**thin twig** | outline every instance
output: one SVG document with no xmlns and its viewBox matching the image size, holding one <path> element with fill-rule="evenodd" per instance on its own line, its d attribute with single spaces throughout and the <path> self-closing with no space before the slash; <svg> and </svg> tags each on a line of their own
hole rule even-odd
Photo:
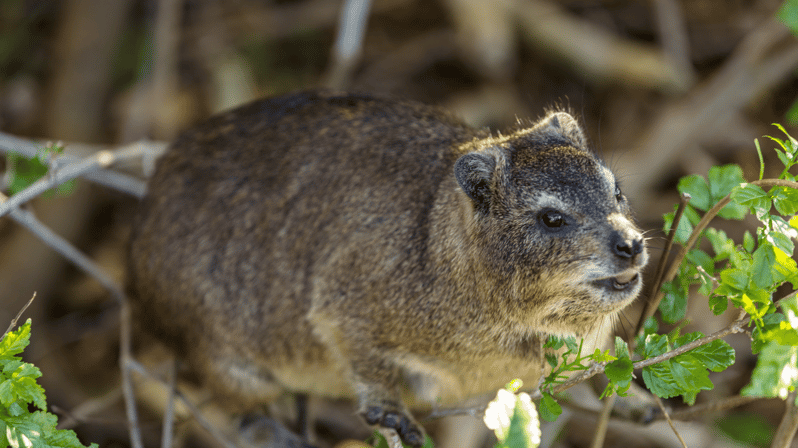
<svg viewBox="0 0 798 448">
<path fill-rule="evenodd" d="M 688 80 L 692 83 L 695 78 L 695 72 L 690 57 L 689 38 L 685 21 L 678 1 L 672 0 L 653 0 L 658 31 L 660 35 L 661 44 L 665 55 L 670 59 L 675 69 L 679 71 L 682 78 Z"/>
<path fill-rule="evenodd" d="M 5 331 L 2 338 L 0 340 L 4 339 L 7 334 L 14 328 L 16 327 L 18 321 L 21 317 L 25 310 L 31 305 L 33 301 L 36 297 L 36 292 L 34 291 L 31 298 L 29 300 L 21 309 L 18 313 L 12 320 L 9 326 Z"/>
<path fill-rule="evenodd" d="M 200 425 L 214 437 L 219 443 L 227 448 L 237 448 L 235 444 L 230 441 L 220 430 L 206 420 L 203 416 L 201 411 L 175 386 L 175 396 L 180 399 Z M 137 372 L 148 378 L 168 387 L 167 381 L 159 376 L 149 371 L 147 368 L 131 357 L 127 364 L 129 369 Z"/>
<path fill-rule="evenodd" d="M 123 300 L 124 294 L 121 288 L 101 269 L 87 256 L 77 249 L 68 241 L 54 232 L 38 220 L 33 213 L 27 210 L 19 209 L 12 209 L 9 216 L 16 222 L 30 231 L 40 239 L 40 240 L 97 281 L 110 292 L 112 297 L 120 304 Z M 0 205 L 1 207 L 7 197 L 0 192 Z"/>
<path fill-rule="evenodd" d="M 663 283 L 669 282 L 673 280 L 678 272 L 679 267 L 689 251 L 693 248 L 699 239 L 703 231 L 724 207 L 731 202 L 731 194 L 728 194 L 710 209 L 704 215 L 696 226 L 685 244 L 678 253 L 676 257 L 670 265 L 663 278 Z M 798 190 L 798 182 L 778 179 L 766 179 L 752 182 L 750 184 L 758 186 L 762 188 L 778 186 L 782 186 Z M 656 310 L 664 295 L 663 291 L 658 291 L 653 301 L 649 302 L 652 310 Z"/>
<path fill-rule="evenodd" d="M 674 433 L 680 442 L 683 448 L 688 448 L 685 442 L 676 428 L 661 400 L 658 396 L 654 395 L 653 396 L 656 402 L 668 423 Z"/>
<path fill-rule="evenodd" d="M 340 12 L 338 31 L 331 58 L 331 65 L 326 76 L 325 86 L 336 89 L 342 89 L 349 83 L 352 71 L 359 60 L 361 56 L 364 38 L 371 7 L 371 0 L 345 0 Z"/>
<path fill-rule="evenodd" d="M 707 403 L 698 404 L 687 408 L 672 411 L 670 417 L 674 420 L 680 420 L 684 421 L 694 419 L 706 413 L 721 411 L 730 409 L 759 400 L 763 399 L 762 397 L 752 396 L 741 396 L 737 396 L 724 398 L 724 399 Z M 655 420 L 663 419 L 665 416 L 656 416 Z"/>
<path fill-rule="evenodd" d="M 120 356 L 119 363 L 122 379 L 122 385 L 131 444 L 135 448 L 144 448 L 138 423 L 138 415 L 135 400 L 135 392 L 130 371 L 134 363 L 132 355 L 131 316 L 130 304 L 124 300 L 120 307 Z"/>
<path fill-rule="evenodd" d="M 67 165 L 50 172 L 23 190 L 9 198 L 0 207 L 0 217 L 6 215 L 13 209 L 27 202 L 54 187 L 98 169 L 107 167 L 121 160 L 141 157 L 141 152 L 134 148 L 114 152 L 110 151 L 101 151 L 91 156 Z"/>
<path fill-rule="evenodd" d="M 136 197 L 142 197 L 146 191 L 146 183 L 137 178 L 123 173 L 105 169 L 98 168 L 93 171 L 89 171 L 81 175 L 82 178 Z M 29 159 L 37 156 L 44 144 L 40 142 L 29 141 L 12 135 L 0 132 L 0 152 L 19 154 Z M 47 166 L 60 167 L 73 163 L 88 155 L 108 149 L 102 146 L 75 143 L 66 145 L 65 153 L 53 159 L 45 159 Z M 163 142 L 150 142 L 140 141 L 115 149 L 115 151 L 131 153 L 132 157 L 126 159 L 134 158 L 138 155 L 145 156 L 151 154 L 160 155 L 168 145 Z"/>
<path fill-rule="evenodd" d="M 598 419 L 597 424 L 594 430 L 594 436 L 591 444 L 591 448 L 603 448 L 605 440 L 610 418 L 615 402 L 617 395 L 613 394 L 604 400 L 603 407 Z"/>
<path fill-rule="evenodd" d="M 640 333 L 646 319 L 653 315 L 659 304 L 652 299 L 660 291 L 662 284 L 662 280 L 666 264 L 671 250 L 678 226 L 683 216 L 684 211 L 691 198 L 689 194 L 683 193 L 680 197 L 680 201 L 674 216 L 667 238 L 665 247 L 660 257 L 652 286 L 647 296 L 649 299 L 644 310 L 639 319 L 635 330 L 630 336 L 628 343 L 632 343 L 636 335 Z"/>
<path fill-rule="evenodd" d="M 175 358 L 173 357 L 170 362 L 168 367 L 167 388 L 167 397 L 166 408 L 164 413 L 162 429 L 162 437 L 161 448 L 170 448 L 172 445 L 172 440 L 174 421 L 174 404 L 176 389 L 176 379 L 177 363 Z"/>
<path fill-rule="evenodd" d="M 787 448 L 792 445 L 792 441 L 798 428 L 798 408 L 795 404 L 796 398 L 796 392 L 794 391 L 787 395 L 785 406 L 785 412 L 774 436 L 771 448 Z"/>
</svg>

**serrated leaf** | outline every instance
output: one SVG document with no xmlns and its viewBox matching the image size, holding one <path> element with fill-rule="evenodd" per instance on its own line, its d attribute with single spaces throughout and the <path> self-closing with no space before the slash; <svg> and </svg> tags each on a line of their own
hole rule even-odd
<svg viewBox="0 0 798 448">
<path fill-rule="evenodd" d="M 700 249 L 693 249 L 688 252 L 686 257 L 689 261 L 695 265 L 701 266 L 705 271 L 711 275 L 714 274 L 715 266 L 713 259 L 707 253 Z"/>
<path fill-rule="evenodd" d="M 750 208 L 757 217 L 768 215 L 771 207 L 771 200 L 767 193 L 759 186 L 751 184 L 743 184 L 731 190 L 731 197 L 734 202 L 742 206 Z"/>
<path fill-rule="evenodd" d="M 679 243 L 685 244 L 693 230 L 693 227 L 689 220 L 683 216 L 679 223 L 674 236 L 674 240 Z M 674 212 L 663 214 L 664 224 L 663 230 L 666 234 L 669 233 L 672 225 L 675 214 Z"/>
<path fill-rule="evenodd" d="M 789 221 L 789 225 L 793 228 L 797 230 L 798 230 L 798 216 L 793 216 Z"/>
<path fill-rule="evenodd" d="M 709 241 L 715 254 L 714 260 L 719 261 L 728 258 L 735 250 L 735 245 L 733 240 L 727 236 L 727 234 L 723 231 L 710 227 L 705 230 L 705 235 Z"/>
<path fill-rule="evenodd" d="M 735 351 L 729 344 L 722 340 L 715 340 L 707 344 L 702 345 L 688 352 L 691 356 L 698 360 L 704 367 L 715 372 L 719 372 L 724 370 L 735 363 Z"/>
<path fill-rule="evenodd" d="M 727 310 L 728 306 L 728 301 L 727 297 L 718 295 L 713 295 L 708 298 L 709 307 L 714 315 L 721 315 Z"/>
<path fill-rule="evenodd" d="M 785 346 L 772 341 L 764 346 L 759 355 L 750 383 L 742 389 L 740 394 L 765 397 L 778 397 L 785 399 L 798 380 L 798 346 Z"/>
<path fill-rule="evenodd" d="M 733 188 L 745 182 L 742 170 L 737 164 L 728 164 L 721 166 L 714 166 L 710 168 L 708 173 L 709 187 L 711 194 L 712 202 L 715 203 L 730 193 Z"/>
<path fill-rule="evenodd" d="M 682 389 L 678 385 L 674 379 L 670 367 L 670 359 L 660 363 L 645 367 L 642 371 L 642 376 L 645 384 L 649 391 L 662 398 L 669 398 L 677 396 L 683 393 Z"/>
<path fill-rule="evenodd" d="M 0 353 L 4 356 L 12 356 L 20 354 L 28 345 L 30 341 L 30 328 L 31 320 L 29 319 L 24 324 L 16 330 L 9 332 L 0 343 Z"/>
<path fill-rule="evenodd" d="M 713 204 L 718 202 L 731 192 L 733 188 L 745 182 L 741 168 L 738 165 L 732 164 L 720 166 L 713 166 L 708 173 L 709 186 Z M 747 208 L 738 205 L 732 202 L 725 206 L 718 214 L 721 218 L 740 220 L 744 218 L 747 213 Z"/>
<path fill-rule="evenodd" d="M 615 382 L 623 382 L 632 380 L 633 365 L 632 361 L 628 358 L 620 358 L 610 363 L 605 366 L 605 375 L 611 380 Z"/>
<path fill-rule="evenodd" d="M 737 291 L 743 291 L 747 289 L 749 279 L 747 273 L 739 269 L 731 268 L 722 270 L 720 274 L 721 284 L 729 287 Z"/>
<path fill-rule="evenodd" d="M 792 254 L 794 250 L 794 244 L 791 238 L 783 233 L 775 230 L 768 233 L 766 240 L 782 251 L 788 254 Z"/>
<path fill-rule="evenodd" d="M 798 190 L 783 186 L 775 186 L 770 191 L 770 196 L 777 211 L 783 215 L 793 215 L 798 213 Z"/>
<path fill-rule="evenodd" d="M 671 372 L 676 382 L 681 389 L 680 395 L 689 392 L 697 392 L 701 390 L 711 390 L 714 386 L 709 378 L 708 371 L 698 360 L 686 353 L 671 359 Z"/>
<path fill-rule="evenodd" d="M 659 305 L 659 309 L 661 313 L 663 320 L 668 323 L 674 323 L 684 318 L 686 313 L 687 303 L 687 292 L 677 281 L 662 284 L 664 295 Z"/>
<path fill-rule="evenodd" d="M 754 249 L 755 245 L 755 241 L 751 233 L 747 231 L 745 231 L 743 237 L 743 247 L 748 253 L 752 253 Z"/>
<path fill-rule="evenodd" d="M 614 348 L 615 352 L 615 356 L 620 359 L 625 358 L 630 358 L 629 350 L 628 345 L 625 340 L 617 336 L 615 338 Z"/>
<path fill-rule="evenodd" d="M 543 393 L 539 405 L 540 417 L 544 420 L 551 422 L 555 421 L 559 416 L 562 412 L 562 408 L 551 395 L 547 393 Z"/>
<path fill-rule="evenodd" d="M 711 206 L 712 202 L 712 197 L 709 186 L 704 178 L 696 174 L 692 174 L 681 178 L 678 183 L 677 188 L 680 193 L 688 193 L 691 197 L 689 203 L 694 207 L 704 211 L 708 210 Z"/>
</svg>

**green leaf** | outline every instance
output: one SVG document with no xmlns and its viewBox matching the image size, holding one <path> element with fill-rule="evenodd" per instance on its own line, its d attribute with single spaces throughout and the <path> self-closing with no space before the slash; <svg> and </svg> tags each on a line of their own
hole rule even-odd
<svg viewBox="0 0 798 448">
<path fill-rule="evenodd" d="M 669 398 L 677 396 L 683 393 L 682 387 L 679 387 L 672 375 L 670 365 L 671 359 L 649 366 L 643 368 L 642 375 L 645 384 L 649 391 L 662 398 Z"/>
<path fill-rule="evenodd" d="M 720 372 L 732 365 L 735 361 L 735 351 L 729 344 L 722 340 L 718 339 L 706 344 L 700 346 L 688 352 L 693 358 L 697 360 L 706 368 L 715 372 Z"/>
<path fill-rule="evenodd" d="M 771 207 L 771 200 L 767 193 L 759 186 L 751 184 L 742 184 L 732 190 L 731 197 L 734 202 L 742 206 L 750 208 L 757 217 L 761 217 L 767 215 Z"/>
<path fill-rule="evenodd" d="M 731 192 L 734 188 L 746 182 L 741 169 L 737 164 L 729 164 L 721 166 L 713 166 L 708 173 L 709 185 L 711 196 L 711 200 L 713 204 L 718 202 Z M 718 214 L 721 218 L 741 220 L 746 216 L 747 209 L 731 202 L 723 208 Z"/>
<path fill-rule="evenodd" d="M 777 211 L 783 215 L 793 215 L 798 213 L 798 190 L 783 186 L 776 186 L 770 190 L 769 194 Z"/>
<path fill-rule="evenodd" d="M 620 359 L 626 358 L 630 358 L 629 348 L 625 340 L 617 336 L 616 335 L 614 346 L 615 352 L 615 356 Z"/>
<path fill-rule="evenodd" d="M 727 310 L 728 306 L 728 299 L 726 296 L 716 295 L 711 295 L 708 300 L 710 310 L 712 311 L 714 315 L 721 315 Z"/>
<path fill-rule="evenodd" d="M 722 270 L 720 274 L 721 284 L 737 291 L 743 291 L 747 289 L 749 279 L 747 273 L 739 269 L 731 268 Z"/>
<path fill-rule="evenodd" d="M 620 358 L 610 363 L 605 366 L 605 375 L 611 380 L 615 382 L 620 382 L 629 381 L 632 379 L 633 365 L 632 361 L 628 358 Z"/>
<path fill-rule="evenodd" d="M 707 369 L 696 359 L 686 354 L 683 354 L 671 359 L 670 365 L 672 374 L 676 382 L 682 390 L 682 394 L 686 392 L 697 392 L 701 390 L 710 390 L 714 387 L 708 375 Z M 694 403 L 687 403 L 691 405 Z"/>
<path fill-rule="evenodd" d="M 540 426 L 537 413 L 532 403 L 527 394 L 520 394 L 516 396 L 516 401 L 514 410 L 504 443 L 509 448 L 535 448 L 539 446 L 541 437 Z"/>
<path fill-rule="evenodd" d="M 704 211 L 708 210 L 711 206 L 712 202 L 712 197 L 709 186 L 704 178 L 696 174 L 692 174 L 681 178 L 678 183 L 677 188 L 680 193 L 688 193 L 691 197 L 689 203 L 694 207 Z"/>
<path fill-rule="evenodd" d="M 794 35 L 798 35 L 798 1 L 792 0 L 788 0 L 783 2 L 779 10 L 776 15 L 791 31 Z"/>
<path fill-rule="evenodd" d="M 727 236 L 727 234 L 723 231 L 710 227 L 705 230 L 705 235 L 709 241 L 715 254 L 714 260 L 719 261 L 728 258 L 735 250 L 735 245 L 733 240 Z"/>
<path fill-rule="evenodd" d="M 752 253 L 754 249 L 755 245 L 755 241 L 752 235 L 747 229 L 744 233 L 743 238 L 743 247 L 748 253 Z"/>
<path fill-rule="evenodd" d="M 752 275 L 751 279 L 757 287 L 765 289 L 776 286 L 787 279 L 796 272 L 796 262 L 785 253 L 784 251 L 766 241 L 753 253 Z"/>
<path fill-rule="evenodd" d="M 30 341 L 30 327 L 31 321 L 29 318 L 19 329 L 9 332 L 0 343 L 0 357 L 10 357 L 19 354 L 26 348 Z"/>
<path fill-rule="evenodd" d="M 782 346 L 773 340 L 765 345 L 759 355 L 750 383 L 741 391 L 741 395 L 746 395 L 766 397 L 779 397 L 785 400 L 790 391 L 794 390 L 798 376 L 798 346 Z"/>
<path fill-rule="evenodd" d="M 659 305 L 659 309 L 662 315 L 663 320 L 668 323 L 674 323 L 684 318 L 686 313 L 687 301 L 687 292 L 679 283 L 677 279 L 676 281 L 665 283 L 661 286 L 665 295 Z"/>
<path fill-rule="evenodd" d="M 559 416 L 562 412 L 562 408 L 551 395 L 547 393 L 543 393 L 542 398 L 539 405 L 540 417 L 544 420 L 551 422 L 555 421 Z"/>
<path fill-rule="evenodd" d="M 721 166 L 714 166 L 710 168 L 708 174 L 709 186 L 713 203 L 717 202 L 731 192 L 733 188 L 745 182 L 742 170 L 737 164 L 728 164 Z"/>
</svg>

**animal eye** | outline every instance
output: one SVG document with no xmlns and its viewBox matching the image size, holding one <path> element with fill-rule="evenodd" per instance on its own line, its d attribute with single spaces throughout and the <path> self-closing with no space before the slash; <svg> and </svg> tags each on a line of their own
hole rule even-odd
<svg viewBox="0 0 798 448">
<path fill-rule="evenodd" d="M 615 187 L 614 194 L 617 201 L 621 201 L 623 198 L 622 193 L 620 188 L 616 185 Z"/>
<path fill-rule="evenodd" d="M 543 213 L 540 218 L 544 225 L 550 228 L 559 228 L 566 224 L 563 216 L 561 213 L 551 210 Z"/>
</svg>

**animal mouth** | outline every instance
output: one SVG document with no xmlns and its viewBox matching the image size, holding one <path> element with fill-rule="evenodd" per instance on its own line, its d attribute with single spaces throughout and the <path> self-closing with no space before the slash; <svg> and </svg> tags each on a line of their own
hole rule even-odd
<svg viewBox="0 0 798 448">
<path fill-rule="evenodd" d="M 624 290 L 632 284 L 638 279 L 638 273 L 633 271 L 629 272 L 625 272 L 620 275 L 613 278 L 613 288 L 617 290 Z"/>
<path fill-rule="evenodd" d="M 601 279 L 594 281 L 594 285 L 617 291 L 623 291 L 632 288 L 639 280 L 639 275 L 637 271 L 633 270 L 627 270 L 616 276 Z"/>
</svg>

